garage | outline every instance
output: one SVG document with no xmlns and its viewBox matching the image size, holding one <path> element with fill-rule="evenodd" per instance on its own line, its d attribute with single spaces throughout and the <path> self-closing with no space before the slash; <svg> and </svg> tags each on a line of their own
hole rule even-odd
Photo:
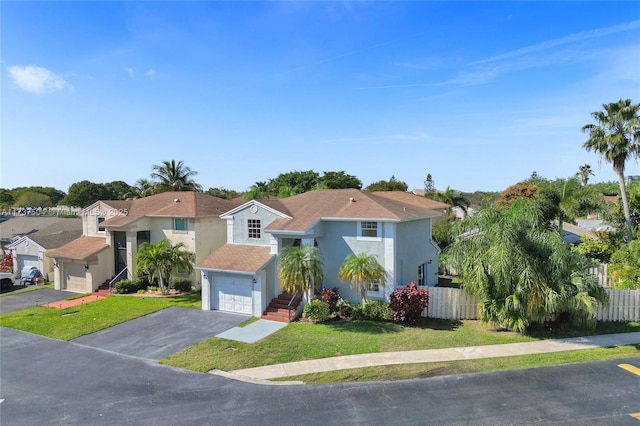
<svg viewBox="0 0 640 426">
<path fill-rule="evenodd" d="M 18 267 L 18 271 L 22 271 L 24 267 L 31 266 L 38 268 L 39 270 L 41 269 L 39 261 L 38 256 L 28 255 L 17 255 Z"/>
<path fill-rule="evenodd" d="M 83 293 L 87 292 L 86 288 L 87 288 L 86 272 L 83 264 L 74 263 L 65 263 L 64 267 L 65 281 L 66 285 L 65 289 L 68 291 L 78 292 Z"/>
<path fill-rule="evenodd" d="M 213 283 L 213 309 L 230 312 L 252 315 L 253 311 L 252 286 L 252 281 L 250 277 L 234 276 L 215 276 Z"/>
</svg>

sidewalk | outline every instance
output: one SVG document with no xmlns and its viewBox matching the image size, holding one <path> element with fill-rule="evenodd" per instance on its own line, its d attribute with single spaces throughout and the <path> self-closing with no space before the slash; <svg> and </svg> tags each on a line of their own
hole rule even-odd
<svg viewBox="0 0 640 426">
<path fill-rule="evenodd" d="M 399 352 L 389 352 L 353 355 L 302 361 L 244 369 L 224 373 L 214 370 L 209 373 L 228 376 L 233 375 L 242 380 L 266 380 L 312 373 L 318 373 L 337 370 L 375 366 L 467 360 L 511 356 L 527 355 L 575 350 L 579 350 L 635 344 L 640 344 L 640 332 L 624 333 L 540 341 L 493 345 L 422 350 Z"/>
</svg>

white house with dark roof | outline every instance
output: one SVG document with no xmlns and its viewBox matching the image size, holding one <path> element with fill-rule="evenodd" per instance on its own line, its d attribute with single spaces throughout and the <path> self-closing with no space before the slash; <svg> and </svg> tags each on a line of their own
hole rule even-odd
<svg viewBox="0 0 640 426">
<path fill-rule="evenodd" d="M 194 192 L 167 192 L 134 200 L 117 200 L 99 201 L 82 210 L 83 233 L 81 237 L 47 254 L 55 260 L 55 288 L 85 293 L 94 291 L 102 284 L 116 277 L 134 277 L 136 264 L 135 259 L 139 246 L 146 242 L 157 242 L 167 237 L 173 244 L 182 242 L 187 250 L 195 253 L 197 263 L 203 260 L 226 242 L 226 222 L 219 216 L 239 203 Z M 178 276 L 190 278 L 199 287 L 200 273 Z"/>
<path fill-rule="evenodd" d="M 196 264 L 202 275 L 202 309 L 207 310 L 215 309 L 261 316 L 271 301 L 281 293 L 277 273 L 278 255 L 284 247 L 303 244 L 317 246 L 323 254 L 325 278 L 323 287 L 338 287 L 344 299 L 360 300 L 349 284 L 338 281 L 338 270 L 348 254 L 372 253 L 388 273 L 387 283 L 373 287 L 368 296 L 372 299 L 388 300 L 394 289 L 412 281 L 428 286 L 436 286 L 439 249 L 431 238 L 431 219 L 443 215 L 445 204 L 404 192 L 365 192 L 355 189 L 317 190 L 279 200 L 249 201 L 221 215 L 227 226 L 227 243 Z"/>
</svg>

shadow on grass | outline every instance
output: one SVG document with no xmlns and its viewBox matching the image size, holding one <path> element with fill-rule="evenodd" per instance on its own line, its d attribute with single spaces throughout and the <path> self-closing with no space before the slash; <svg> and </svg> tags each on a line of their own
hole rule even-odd
<svg viewBox="0 0 640 426">
<path fill-rule="evenodd" d="M 191 305 L 197 303 L 201 301 L 201 291 L 196 291 L 185 295 L 181 295 L 177 297 L 172 300 L 172 304 L 179 306 L 180 305 Z"/>
<path fill-rule="evenodd" d="M 539 339 L 552 339 L 607 334 L 635 332 L 640 332 L 640 322 L 598 322 L 595 328 L 574 327 L 569 324 L 564 324 L 560 326 L 553 327 L 548 325 L 541 325 L 537 324 L 530 326 L 526 333 L 527 336 Z"/>
<path fill-rule="evenodd" d="M 335 321 L 328 321 L 321 324 L 333 329 L 338 332 L 344 331 L 349 332 L 377 334 L 391 333 L 400 332 L 407 327 L 422 329 L 449 331 L 454 331 L 463 324 L 461 321 L 453 320 L 441 320 L 437 319 L 421 318 L 417 325 L 413 326 L 399 324 L 387 321 L 360 320 L 348 321 L 339 320 Z"/>
</svg>

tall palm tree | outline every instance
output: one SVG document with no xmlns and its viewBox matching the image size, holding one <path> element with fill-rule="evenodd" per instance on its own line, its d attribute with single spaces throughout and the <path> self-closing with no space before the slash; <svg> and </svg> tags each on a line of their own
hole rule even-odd
<svg viewBox="0 0 640 426">
<path fill-rule="evenodd" d="M 178 161 L 172 160 L 170 161 L 163 161 L 162 165 L 154 165 L 152 169 L 151 178 L 156 180 L 156 186 L 161 191 L 202 191 L 201 185 L 195 182 L 192 178 L 199 173 L 188 168 L 190 167 L 185 166 L 183 161 Z"/>
<path fill-rule="evenodd" d="M 303 245 L 298 247 L 290 246 L 283 249 L 279 257 L 278 274 L 280 281 L 280 287 L 285 291 L 290 293 L 305 292 L 310 292 L 316 288 L 324 279 L 324 267 L 322 255 L 318 248 L 313 246 Z"/>
<path fill-rule="evenodd" d="M 594 176 L 594 174 L 589 164 L 586 164 L 579 167 L 579 171 L 578 175 L 580 178 L 583 185 L 584 186 L 588 185 L 588 181 L 590 176 Z"/>
<path fill-rule="evenodd" d="M 627 242 L 632 240 L 630 209 L 628 205 L 624 174 L 627 158 L 637 158 L 640 154 L 640 104 L 633 104 L 630 99 L 621 99 L 617 102 L 603 105 L 604 111 L 596 111 L 591 114 L 597 123 L 584 125 L 581 130 L 590 134 L 583 146 L 587 151 L 595 151 L 606 161 L 612 163 L 614 171 L 618 176 L 627 231 Z"/>
<path fill-rule="evenodd" d="M 481 319 L 523 333 L 532 323 L 540 324 L 564 314 L 576 323 L 595 326 L 596 301 L 607 302 L 607 294 L 589 273 L 590 261 L 567 246 L 557 233 L 549 229 L 548 222 L 536 201 L 520 199 L 515 201 L 506 208 L 494 205 L 479 210 L 473 217 L 456 223 L 457 235 L 461 236 L 446 250 L 447 257 L 459 274 L 462 288 L 478 297 Z"/>
<path fill-rule="evenodd" d="M 460 208 L 463 212 L 466 217 L 467 213 L 467 210 L 470 204 L 466 197 L 462 195 L 457 191 L 453 190 L 448 185 L 443 192 L 426 192 L 425 197 L 448 204 L 451 208 L 456 207 Z"/>
<path fill-rule="evenodd" d="M 387 274 L 383 266 L 377 261 L 376 256 L 364 252 L 357 255 L 351 254 L 346 257 L 338 272 L 338 279 L 345 281 L 349 281 L 352 287 L 361 296 L 364 305 L 366 301 L 367 292 L 376 281 L 382 286 L 387 276 Z"/>
<path fill-rule="evenodd" d="M 154 194 L 155 189 L 155 185 L 150 181 L 143 178 L 138 180 L 135 184 L 133 188 L 130 192 L 126 194 L 125 199 L 134 199 L 146 197 Z"/>
</svg>

